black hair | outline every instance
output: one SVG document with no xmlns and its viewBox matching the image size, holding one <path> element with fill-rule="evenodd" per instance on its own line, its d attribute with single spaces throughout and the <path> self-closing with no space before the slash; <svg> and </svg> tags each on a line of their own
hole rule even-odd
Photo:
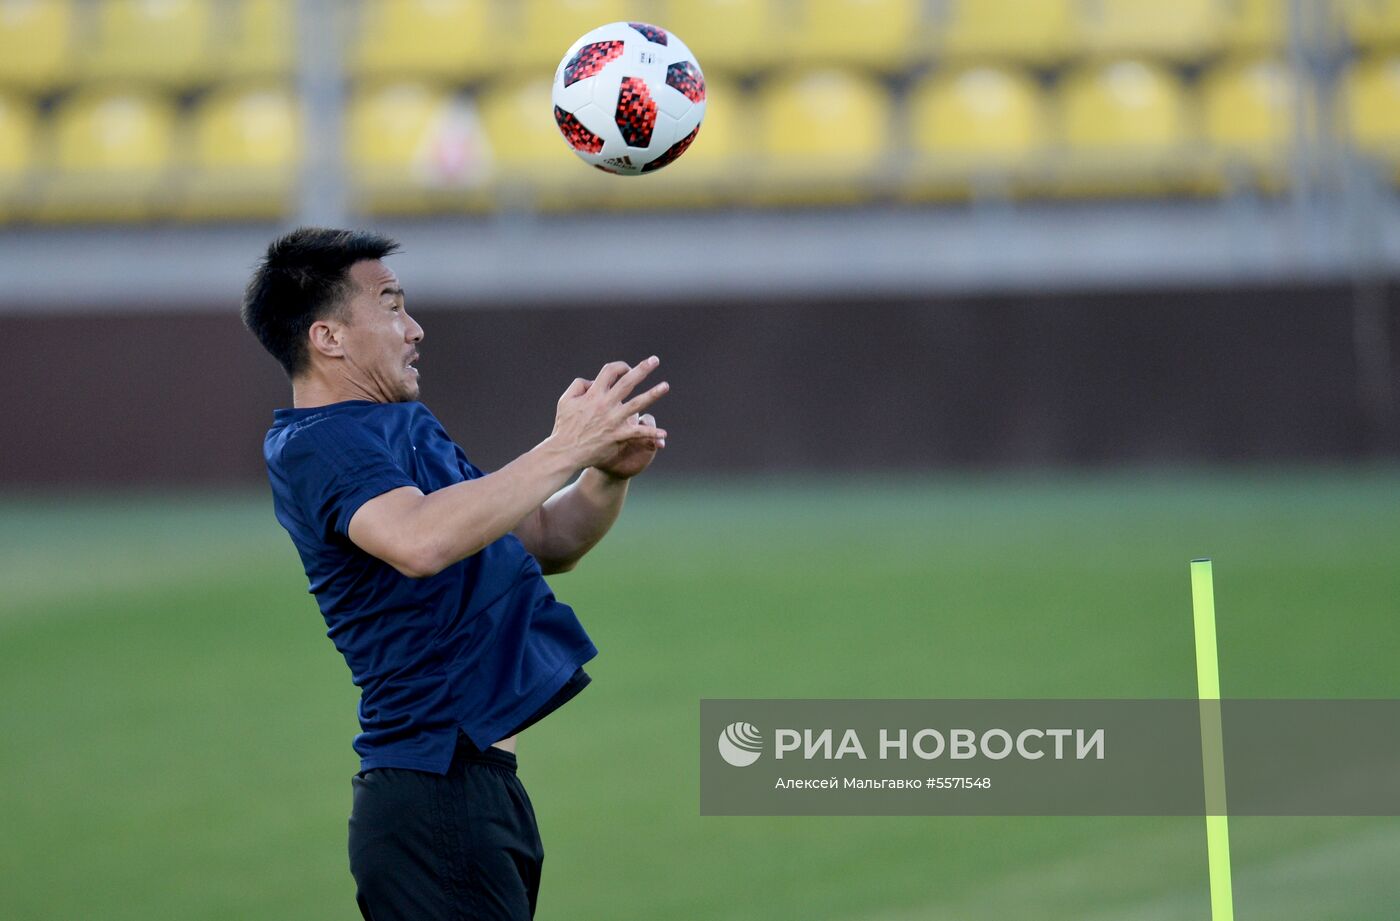
<svg viewBox="0 0 1400 921">
<path fill-rule="evenodd" d="M 304 371 L 309 361 L 307 333 L 314 322 L 335 315 L 350 287 L 349 268 L 359 261 L 380 259 L 399 250 L 399 244 L 389 237 L 365 231 L 302 227 L 273 240 L 246 287 L 241 313 L 244 324 L 292 377 Z"/>
</svg>

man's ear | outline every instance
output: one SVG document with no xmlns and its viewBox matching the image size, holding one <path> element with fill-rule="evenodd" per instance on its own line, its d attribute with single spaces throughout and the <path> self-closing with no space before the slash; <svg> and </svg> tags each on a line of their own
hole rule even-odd
<svg viewBox="0 0 1400 921">
<path fill-rule="evenodd" d="M 316 352 L 328 357 L 344 357 L 344 325 L 332 319 L 314 321 L 308 332 L 309 347 Z"/>
</svg>

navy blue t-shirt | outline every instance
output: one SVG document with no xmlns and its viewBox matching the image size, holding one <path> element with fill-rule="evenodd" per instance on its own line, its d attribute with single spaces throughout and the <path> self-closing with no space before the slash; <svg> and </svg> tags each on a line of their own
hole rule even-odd
<svg viewBox="0 0 1400 921">
<path fill-rule="evenodd" d="M 397 767 L 447 773 L 459 728 L 482 750 L 563 703 L 588 682 L 580 667 L 598 652 L 568 605 L 557 602 L 534 559 L 510 533 L 432 577 L 411 580 L 348 539 L 349 521 L 365 501 L 399 487 L 416 486 L 425 494 L 481 475 L 424 404 L 351 401 L 313 408 L 276 410 L 264 447 L 276 515 L 294 542 L 334 644 L 344 656 L 361 694 L 359 717 L 362 730 L 354 742 L 363 769 Z"/>
</svg>

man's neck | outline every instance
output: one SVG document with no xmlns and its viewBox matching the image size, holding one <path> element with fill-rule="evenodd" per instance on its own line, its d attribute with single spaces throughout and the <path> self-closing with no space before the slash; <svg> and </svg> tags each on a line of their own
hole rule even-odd
<svg viewBox="0 0 1400 921">
<path fill-rule="evenodd" d="M 352 400 L 364 400 L 373 402 L 378 399 L 365 389 L 353 386 L 342 380 L 330 381 L 317 376 L 309 375 L 292 380 L 293 396 L 292 405 L 296 408 L 312 408 Z"/>
</svg>

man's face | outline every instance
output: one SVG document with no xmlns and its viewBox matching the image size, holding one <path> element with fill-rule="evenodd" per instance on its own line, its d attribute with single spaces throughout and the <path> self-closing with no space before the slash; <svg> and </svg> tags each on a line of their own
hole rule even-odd
<svg viewBox="0 0 1400 921">
<path fill-rule="evenodd" d="M 366 260 L 354 264 L 348 272 L 353 288 L 347 304 L 349 321 L 344 330 L 344 356 L 356 384 L 382 402 L 415 401 L 419 395 L 418 370 L 413 365 L 419 356 L 415 345 L 423 339 L 423 329 L 407 313 L 402 289 L 395 274 L 379 260 Z"/>
</svg>

